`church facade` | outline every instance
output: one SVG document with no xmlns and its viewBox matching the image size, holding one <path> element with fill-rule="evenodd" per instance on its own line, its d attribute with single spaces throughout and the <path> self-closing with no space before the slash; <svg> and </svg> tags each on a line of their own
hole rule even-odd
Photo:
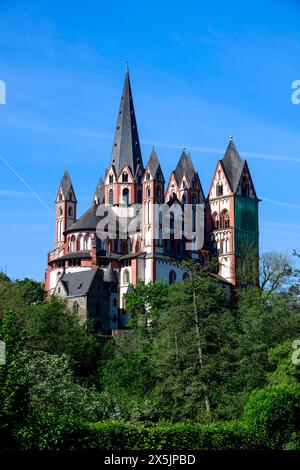
<svg viewBox="0 0 300 470">
<path fill-rule="evenodd" d="M 127 69 L 118 115 L 111 157 L 104 179 L 100 178 L 89 208 L 83 215 L 77 218 L 77 200 L 69 172 L 65 171 L 58 189 L 56 200 L 55 244 L 53 250 L 48 254 L 45 285 L 48 295 L 54 294 L 66 298 L 69 306 L 83 322 L 88 318 L 97 330 L 107 332 L 127 326 L 128 318 L 124 303 L 124 293 L 139 281 L 147 283 L 160 280 L 171 283 L 185 279 L 189 274 L 180 264 L 180 260 L 188 259 L 203 264 L 216 256 L 219 264 L 219 272 L 216 276 L 221 284 L 228 289 L 237 283 L 237 269 L 243 258 L 242 248 L 243 242 L 249 242 L 258 249 L 259 228 L 258 223 L 258 200 L 247 162 L 241 158 L 231 137 L 225 155 L 217 163 L 208 195 L 204 194 L 199 175 L 195 169 L 190 156 L 184 149 L 167 182 L 154 147 L 147 162 L 144 166 L 140 145 L 129 74 Z M 117 214 L 123 209 L 134 210 L 138 220 L 128 234 L 121 237 L 119 227 L 114 235 L 99 236 L 99 225 L 104 220 L 105 207 Z M 184 235 L 178 237 L 174 236 L 174 227 L 177 223 L 176 210 L 191 207 L 191 224 L 193 233 L 201 234 L 201 246 L 191 244 Z M 161 219 L 155 217 L 154 208 L 169 208 L 170 224 L 167 237 L 163 236 Z M 196 211 L 196 207 L 202 207 L 201 215 Z"/>
</svg>

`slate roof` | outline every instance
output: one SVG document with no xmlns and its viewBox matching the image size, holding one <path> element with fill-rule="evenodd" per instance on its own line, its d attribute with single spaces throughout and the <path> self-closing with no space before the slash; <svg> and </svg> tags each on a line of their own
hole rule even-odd
<svg viewBox="0 0 300 470">
<path fill-rule="evenodd" d="M 58 194 L 59 194 L 59 190 L 61 189 L 64 199 L 67 199 L 70 191 L 73 188 L 69 172 L 67 168 L 66 168 L 63 175 L 61 182 L 59 186 Z M 75 196 L 74 189 L 73 191 L 73 192 Z"/>
<path fill-rule="evenodd" d="M 93 204 L 80 218 L 65 231 L 65 233 L 80 231 L 88 231 L 90 230 L 95 231 L 96 229 L 97 223 L 101 220 L 102 216 L 97 216 L 96 213 L 98 206 L 97 204 Z"/>
<path fill-rule="evenodd" d="M 100 177 L 100 179 L 97 185 L 94 195 L 93 201 L 97 200 L 96 201 L 97 204 L 101 204 L 104 203 L 104 197 L 105 193 L 104 182 L 102 177 Z"/>
<path fill-rule="evenodd" d="M 150 172 L 153 178 L 154 178 L 155 175 L 160 164 L 155 150 L 154 147 L 153 147 L 149 160 L 146 166 L 149 167 Z"/>
<path fill-rule="evenodd" d="M 184 175 L 188 183 L 191 185 L 196 172 L 195 171 L 192 161 L 189 155 L 188 156 L 184 150 L 183 151 L 175 169 L 174 173 L 178 185 L 180 184 Z"/>
<path fill-rule="evenodd" d="M 82 296 L 88 293 L 93 281 L 96 274 L 97 270 L 90 269 L 86 270 L 79 271 L 75 273 L 64 273 L 60 280 L 66 288 L 68 296 Z"/>
<path fill-rule="evenodd" d="M 104 272 L 103 280 L 106 282 L 116 282 L 116 276 L 111 264 L 111 262 Z"/>
<path fill-rule="evenodd" d="M 118 176 L 126 163 L 131 170 L 132 174 L 135 175 L 138 165 L 143 166 L 141 151 L 136 120 L 131 89 L 129 72 L 127 67 L 122 95 L 120 104 L 119 111 L 113 144 L 111 159 L 111 163 L 114 167 L 118 178 Z"/>
<path fill-rule="evenodd" d="M 232 191 L 234 193 L 236 192 L 245 163 L 245 160 L 242 160 L 236 148 L 232 138 L 231 137 L 229 144 L 222 160 L 221 159 L 221 164 L 229 184 Z"/>
<path fill-rule="evenodd" d="M 65 255 L 64 255 L 53 260 L 51 261 L 62 261 L 72 259 L 85 259 L 90 258 L 92 257 L 90 253 L 90 251 L 82 250 L 83 251 L 70 252 Z"/>
</svg>

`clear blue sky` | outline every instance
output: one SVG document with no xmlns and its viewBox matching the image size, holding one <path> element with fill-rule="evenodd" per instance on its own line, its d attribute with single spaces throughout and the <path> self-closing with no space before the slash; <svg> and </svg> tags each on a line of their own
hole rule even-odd
<svg viewBox="0 0 300 470">
<path fill-rule="evenodd" d="M 291 254 L 293 248 L 299 248 L 300 209 L 299 192 L 300 148 L 300 107 L 291 103 L 291 83 L 300 77 L 300 2 L 292 1 L 168 1 L 90 1 L 78 2 L 0 0 L 0 79 L 7 83 L 7 105 L 0 105 L 0 154 L 31 187 L 49 207 L 54 208 L 54 200 L 64 168 L 68 166 L 77 196 L 79 215 L 89 206 L 97 181 L 108 165 L 125 69 L 125 60 L 129 61 L 133 92 L 144 163 L 148 158 L 154 143 L 166 178 L 174 167 L 184 145 L 188 148 L 207 194 L 217 159 L 221 158 L 232 133 L 240 153 L 247 158 L 258 194 L 264 200 L 260 205 L 261 250 L 275 250 Z M 47 252 L 53 248 L 54 230 L 53 216 L 27 188 L 4 162 L 0 159 L 0 267 L 13 277 L 28 276 L 43 280 Z"/>
</svg>

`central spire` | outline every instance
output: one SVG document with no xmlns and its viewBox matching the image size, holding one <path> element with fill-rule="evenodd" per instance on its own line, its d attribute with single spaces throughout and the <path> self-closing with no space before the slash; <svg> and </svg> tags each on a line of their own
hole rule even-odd
<svg viewBox="0 0 300 470">
<path fill-rule="evenodd" d="M 127 164 L 131 170 L 134 177 L 139 164 L 143 169 L 143 165 L 137 127 L 132 96 L 128 66 L 126 66 L 126 71 L 124 85 L 119 110 L 112 151 L 111 162 L 110 162 L 114 167 L 118 177 L 125 164 Z"/>
</svg>

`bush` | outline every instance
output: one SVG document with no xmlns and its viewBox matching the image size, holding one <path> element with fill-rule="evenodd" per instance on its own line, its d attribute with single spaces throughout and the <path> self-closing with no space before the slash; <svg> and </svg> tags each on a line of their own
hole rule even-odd
<svg viewBox="0 0 300 470">
<path fill-rule="evenodd" d="M 49 413 L 39 416 L 33 421 L 17 430 L 14 437 L 18 443 L 18 447 L 22 449 L 79 450 L 91 449 L 120 451 L 129 450 L 155 450 L 178 451 L 207 450 L 213 451 L 236 450 L 299 449 L 300 415 L 300 384 L 270 387 L 252 393 L 245 409 L 243 420 L 208 424 L 179 423 L 175 424 L 159 422 L 156 426 L 149 427 L 127 423 L 120 421 L 105 421 L 94 423 L 87 423 L 82 420 L 64 416 L 57 417 Z"/>
<path fill-rule="evenodd" d="M 296 384 L 288 385 L 286 384 L 273 387 L 267 387 L 263 389 L 252 392 L 246 405 L 244 413 L 244 421 L 258 437 L 260 441 L 266 448 L 279 449 L 285 448 L 287 444 L 291 441 L 295 442 L 295 435 L 299 443 L 300 419 L 300 385 Z"/>
<path fill-rule="evenodd" d="M 66 417 L 62 417 L 55 421 L 51 416 L 46 416 L 33 424 L 20 428 L 16 435 L 20 448 L 24 450 L 33 449 L 66 450 L 84 450 L 89 449 L 121 451 L 128 450 L 166 450 L 170 451 L 203 450 L 233 450 L 237 449 L 250 450 L 260 449 L 259 444 L 247 426 L 239 421 L 209 425 L 177 424 L 166 424 L 162 423 L 155 427 L 149 428 L 143 426 L 114 421 L 107 421 L 90 424 Z"/>
</svg>

